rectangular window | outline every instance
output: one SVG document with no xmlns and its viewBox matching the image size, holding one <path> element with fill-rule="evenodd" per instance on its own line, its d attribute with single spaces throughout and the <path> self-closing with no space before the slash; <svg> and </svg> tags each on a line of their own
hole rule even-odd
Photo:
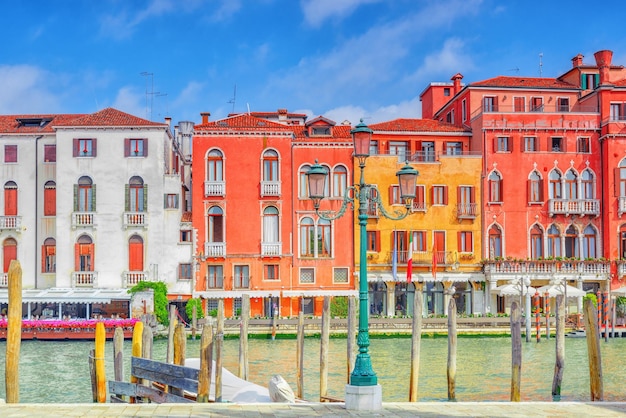
<svg viewBox="0 0 626 418">
<path fill-rule="evenodd" d="M 463 146 L 462 142 L 446 142 L 444 143 L 445 149 L 445 154 L 448 155 L 462 155 Z"/>
<path fill-rule="evenodd" d="M 531 98 L 531 107 L 530 111 L 533 112 L 543 112 L 543 98 L 541 97 L 535 97 Z"/>
<path fill-rule="evenodd" d="M 449 112 L 448 112 L 446 116 L 446 122 L 449 123 L 454 124 L 455 120 L 454 115 L 454 110 L 453 110 Z"/>
<path fill-rule="evenodd" d="M 525 110 L 525 97 L 514 97 L 514 111 L 517 112 L 524 112 Z"/>
<path fill-rule="evenodd" d="M 207 289 L 223 289 L 223 265 L 207 265 L 207 278 L 206 276 L 207 284 Z"/>
<path fill-rule="evenodd" d="M 447 186 L 443 185 L 435 185 L 437 186 L 432 186 L 432 204 L 435 205 L 447 205 L 448 201 L 447 196 Z"/>
<path fill-rule="evenodd" d="M 268 265 L 264 265 L 264 280 L 280 280 L 279 273 L 279 265 L 277 264 L 266 264 Z"/>
<path fill-rule="evenodd" d="M 461 106 L 462 116 L 462 120 L 463 122 L 467 121 L 467 110 L 466 99 L 463 99 L 462 102 Z"/>
<path fill-rule="evenodd" d="M 75 138 L 73 144 L 73 157 L 96 157 L 96 139 L 90 138 Z"/>
<path fill-rule="evenodd" d="M 557 101 L 557 110 L 560 112 L 569 112 L 569 98 L 558 98 Z"/>
<path fill-rule="evenodd" d="M 404 203 L 401 198 L 400 193 L 400 186 L 398 185 L 391 185 L 389 188 L 389 204 L 391 205 L 398 204 L 402 204 Z"/>
<path fill-rule="evenodd" d="M 538 144 L 537 137 L 531 136 L 527 136 L 529 137 L 524 137 L 524 151 L 527 152 L 537 152 L 538 150 Z"/>
<path fill-rule="evenodd" d="M 446 88 L 448 87 L 444 88 L 444 95 L 445 97 L 449 97 L 451 93 L 451 92 L 450 88 Z"/>
<path fill-rule="evenodd" d="M 249 288 L 249 265 L 234 265 L 234 273 L 233 284 L 234 288 Z"/>
<path fill-rule="evenodd" d="M 315 283 L 315 270 L 312 268 L 303 268 L 301 269 L 300 270 L 299 279 L 299 283 L 304 284 L 310 284 Z"/>
<path fill-rule="evenodd" d="M 378 155 L 378 141 L 372 140 L 371 142 L 370 140 L 370 145 L 369 154 L 372 155 Z"/>
<path fill-rule="evenodd" d="M 389 155 L 398 155 L 398 162 L 404 163 L 408 158 L 408 146 L 407 142 L 401 141 L 389 141 Z"/>
<path fill-rule="evenodd" d="M 366 251 L 373 252 L 379 252 L 380 250 L 380 232 L 378 231 L 367 231 L 366 234 L 367 243 L 366 244 Z"/>
<path fill-rule="evenodd" d="M 551 140 L 551 151 L 554 152 L 565 152 L 563 138 L 561 137 L 552 137 Z"/>
<path fill-rule="evenodd" d="M 473 237 L 471 231 L 459 231 L 458 240 L 458 251 L 461 252 L 468 253 L 473 252 Z"/>
<path fill-rule="evenodd" d="M 143 157 L 147 156 L 147 139 L 127 138 L 125 140 L 124 157 Z"/>
<path fill-rule="evenodd" d="M 508 137 L 497 137 L 496 140 L 496 152 L 510 152 L 511 150 L 510 138 Z"/>
<path fill-rule="evenodd" d="M 191 230 L 180 230 L 180 242 L 191 242 L 192 240 L 192 235 Z"/>
<path fill-rule="evenodd" d="M 165 194 L 164 197 L 164 208 L 167 209 L 177 209 L 179 206 L 179 195 L 177 194 Z"/>
<path fill-rule="evenodd" d="M 624 103 L 611 103 L 610 106 L 610 120 L 617 121 L 619 121 L 626 120 L 626 104 Z"/>
<path fill-rule="evenodd" d="M 426 185 L 416 185 L 416 196 L 413 200 L 412 209 L 415 213 L 415 211 L 420 212 L 425 212 L 426 210 L 425 186 Z"/>
<path fill-rule="evenodd" d="M 54 144 L 48 144 L 44 145 L 44 162 L 48 163 L 55 162 L 56 162 L 56 145 Z"/>
<path fill-rule="evenodd" d="M 5 145 L 4 148 L 4 162 L 7 163 L 16 163 L 18 162 L 17 157 L 18 159 L 17 150 L 17 145 Z"/>
<path fill-rule="evenodd" d="M 411 234 L 413 235 L 412 244 L 412 250 L 415 252 L 425 252 L 427 247 L 426 246 L 426 231 L 412 231 Z"/>
<path fill-rule="evenodd" d="M 347 268 L 334 268 L 333 271 L 333 283 L 349 283 L 349 269 Z"/>
<path fill-rule="evenodd" d="M 497 106 L 497 98 L 494 96 L 488 96 L 483 98 L 483 111 L 486 112 L 496 112 L 498 111 Z"/>
<path fill-rule="evenodd" d="M 578 137 L 577 140 L 577 153 L 590 153 L 590 138 L 588 137 Z"/>
<path fill-rule="evenodd" d="M 191 263 L 180 263 L 178 269 L 178 280 L 191 280 L 193 272 L 192 265 Z"/>
</svg>

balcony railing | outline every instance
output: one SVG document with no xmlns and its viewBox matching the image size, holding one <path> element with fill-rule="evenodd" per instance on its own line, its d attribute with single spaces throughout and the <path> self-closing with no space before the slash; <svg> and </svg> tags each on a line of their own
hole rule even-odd
<svg viewBox="0 0 626 418">
<path fill-rule="evenodd" d="M 572 215 L 577 215 L 582 216 L 587 215 L 600 216 L 600 203 L 598 199 L 578 199 L 574 200 L 564 199 L 549 199 L 549 216 L 553 216 L 559 214 L 563 214 L 567 216 Z"/>
<path fill-rule="evenodd" d="M 21 229 L 22 223 L 22 216 L 0 216 L 0 230 L 17 230 Z"/>
<path fill-rule="evenodd" d="M 95 212 L 72 212 L 72 228 L 83 227 L 94 227 L 94 222 Z"/>
<path fill-rule="evenodd" d="M 204 242 L 204 255 L 207 257 L 225 257 L 226 253 L 226 242 Z"/>
<path fill-rule="evenodd" d="M 618 216 L 622 216 L 622 214 L 626 213 L 626 196 L 621 196 L 619 197 L 618 206 Z"/>
<path fill-rule="evenodd" d="M 413 200 L 411 208 L 412 213 L 413 212 L 421 212 L 426 213 L 427 211 L 427 207 L 425 202 L 418 202 L 414 200 Z"/>
<path fill-rule="evenodd" d="M 123 283 L 124 287 L 132 287 L 143 281 L 148 281 L 148 272 L 140 271 L 127 271 L 123 273 Z"/>
<path fill-rule="evenodd" d="M 225 191 L 226 185 L 224 181 L 204 181 L 204 190 L 205 188 L 204 195 L 207 196 L 225 196 Z"/>
<path fill-rule="evenodd" d="M 523 261 L 503 260 L 488 260 L 484 262 L 485 272 L 498 273 L 506 273 L 521 274 L 525 273 L 534 274 L 557 274 L 561 273 L 574 274 L 586 274 L 593 275 L 606 274 L 610 273 L 610 264 L 606 261 L 568 260 L 527 260 Z"/>
<path fill-rule="evenodd" d="M 8 287 L 8 273 L 0 273 L 0 288 L 4 288 Z"/>
<path fill-rule="evenodd" d="M 124 217 L 123 224 L 124 228 L 133 227 L 147 227 L 147 214 L 144 212 L 124 212 Z"/>
<path fill-rule="evenodd" d="M 262 242 L 261 245 L 261 250 L 262 256 L 280 256 L 282 253 L 282 243 L 280 242 Z"/>
<path fill-rule="evenodd" d="M 620 278 L 626 275 L 626 261 L 622 260 L 618 260 L 620 261 L 617 261 L 617 266 L 618 278 Z"/>
<path fill-rule="evenodd" d="M 91 271 L 77 271 L 72 273 L 71 278 L 73 287 L 97 287 L 97 272 Z"/>
<path fill-rule="evenodd" d="M 423 265 L 431 266 L 435 258 L 436 264 L 441 266 L 452 265 L 457 261 L 456 255 L 457 256 L 456 252 L 450 251 L 434 251 L 435 255 L 433 258 L 433 251 L 413 251 L 412 258 L 413 262 L 413 266 L 425 266 Z M 397 262 L 400 264 L 406 264 L 408 261 L 408 251 L 397 251 Z M 387 262 L 392 263 L 392 254 L 390 251 L 387 255 Z"/>
<path fill-rule="evenodd" d="M 553 103 L 547 103 L 538 104 L 526 103 L 525 106 L 507 105 L 497 104 L 485 105 L 475 110 L 472 114 L 472 118 L 482 113 L 547 113 L 598 113 L 600 109 L 596 106 L 584 106 L 576 104 L 570 106 L 555 102 Z"/>
<path fill-rule="evenodd" d="M 277 181 L 261 181 L 261 197 L 269 196 L 272 197 L 277 197 L 281 195 L 281 183 Z"/>
<path fill-rule="evenodd" d="M 458 203 L 457 206 L 457 219 L 475 219 L 477 215 L 477 203 Z"/>
</svg>

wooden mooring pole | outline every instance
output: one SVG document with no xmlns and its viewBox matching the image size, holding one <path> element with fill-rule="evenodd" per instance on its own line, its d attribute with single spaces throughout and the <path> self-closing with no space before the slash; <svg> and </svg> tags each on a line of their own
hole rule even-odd
<svg viewBox="0 0 626 418">
<path fill-rule="evenodd" d="M 561 388 L 565 363 L 565 299 L 564 295 L 558 295 L 556 298 L 556 357 L 552 389 L 552 393 L 553 401 L 560 401 L 561 397 Z"/>
<path fill-rule="evenodd" d="M 520 309 L 517 302 L 512 302 L 511 307 L 510 327 L 511 329 L 512 355 L 511 395 L 509 399 L 513 402 L 520 402 L 521 373 L 522 358 L 521 339 L 521 325 L 520 318 L 521 320 Z"/>
<path fill-rule="evenodd" d="M 423 317 L 423 283 L 415 283 L 415 290 L 413 302 L 412 334 L 411 341 L 411 358 L 409 392 L 409 402 L 417 402 L 418 398 L 418 390 L 419 376 L 421 341 L 421 336 Z"/>
<path fill-rule="evenodd" d="M 6 403 L 19 403 L 19 363 L 21 344 L 22 310 L 22 270 L 19 260 L 11 260 L 8 272 L 8 309 L 7 332 L 5 378 L 6 392 Z"/>
<path fill-rule="evenodd" d="M 132 357 L 141 357 L 143 352 L 142 347 L 143 330 L 144 326 L 143 322 L 136 322 L 134 326 L 132 340 Z M 135 376 L 131 374 L 130 379 L 130 383 L 138 383 L 139 379 Z M 136 400 L 135 397 L 130 397 L 129 402 L 134 404 Z"/>
<path fill-rule="evenodd" d="M 241 320 L 239 344 L 239 376 L 241 379 L 248 380 L 249 371 L 248 340 L 248 330 L 250 314 L 250 297 L 247 293 L 242 296 Z"/>
<path fill-rule="evenodd" d="M 448 310 L 448 352 L 447 371 L 448 393 L 448 401 L 456 401 L 455 387 L 456 389 L 456 368 L 457 346 L 456 308 L 456 304 L 455 299 L 451 297 L 450 300 Z"/>
<path fill-rule="evenodd" d="M 599 331 L 599 327 L 597 319 L 597 315 L 593 302 L 589 299 L 584 299 L 584 309 L 586 336 L 588 353 L 590 380 L 590 393 L 591 401 L 603 401 L 603 383 Z"/>
<path fill-rule="evenodd" d="M 198 381 L 198 387 L 197 402 L 202 403 L 209 402 L 210 387 L 212 376 L 213 348 L 213 333 L 212 326 L 208 324 L 204 324 L 202 331 L 200 345 L 201 345 L 200 356 L 200 367 Z"/>
<path fill-rule="evenodd" d="M 166 356 L 166 363 L 171 364 L 173 363 L 174 343 L 174 330 L 177 323 L 177 317 L 176 315 L 177 309 L 175 305 L 170 305 L 169 319 L 168 334 L 167 351 Z"/>
<path fill-rule="evenodd" d="M 328 363 L 329 347 L 330 325 L 330 296 L 325 296 L 323 301 L 322 320 L 320 343 L 320 402 L 324 402 L 328 396 Z"/>
<path fill-rule="evenodd" d="M 106 396 L 107 392 L 106 387 L 105 358 L 105 352 L 106 332 L 103 321 L 96 324 L 95 335 L 95 358 L 94 358 L 96 377 L 96 383 L 97 403 L 106 403 Z"/>
<path fill-rule="evenodd" d="M 124 378 L 123 350 L 124 338 L 124 333 L 122 327 L 116 327 L 114 332 L 113 345 L 114 379 L 121 382 Z"/>
<path fill-rule="evenodd" d="M 216 369 L 215 374 L 215 402 L 222 402 L 222 370 L 223 358 L 222 354 L 224 333 L 224 299 L 218 299 L 218 307 L 217 326 L 215 340 Z"/>
<path fill-rule="evenodd" d="M 300 309 L 298 317 L 297 331 L 296 352 L 296 382 L 297 386 L 296 395 L 298 399 L 303 399 L 304 385 L 304 375 L 303 371 L 304 365 L 303 366 L 304 360 L 304 318 L 302 310 Z"/>
</svg>

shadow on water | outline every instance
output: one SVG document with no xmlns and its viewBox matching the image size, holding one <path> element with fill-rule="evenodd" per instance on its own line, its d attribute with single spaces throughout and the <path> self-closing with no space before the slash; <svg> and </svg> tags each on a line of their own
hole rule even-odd
<svg viewBox="0 0 626 418">
<path fill-rule="evenodd" d="M 21 348 L 20 373 L 20 403 L 38 402 L 67 403 L 91 402 L 92 398 L 89 377 L 88 357 L 94 342 L 84 341 L 24 341 Z M 457 401 L 508 401 L 510 396 L 511 356 L 510 338 L 460 338 L 458 342 L 456 390 Z M 408 402 L 410 363 L 410 338 L 371 339 L 370 351 L 373 367 L 383 388 L 383 401 L 388 402 Z M 249 344 L 249 380 L 265 386 L 274 374 L 281 374 L 296 391 L 295 340 L 266 340 L 250 339 Z M 522 386 L 522 401 L 551 401 L 551 388 L 554 368 L 555 338 L 540 342 L 523 343 Z M 423 401 L 443 401 L 447 399 L 446 365 L 447 361 L 447 340 L 443 338 L 422 339 L 419 384 L 419 399 Z M 566 339 L 566 362 L 563 380 L 562 401 L 589 401 L 589 379 L 586 340 L 582 339 Z M 626 339 L 615 339 L 601 345 L 602 353 L 605 401 L 618 401 L 623 399 L 622 376 L 619 367 L 626 345 Z M 330 339 L 328 388 L 330 396 L 343 398 L 347 372 L 345 339 L 335 338 Z M 319 339 L 307 338 L 305 342 L 305 398 L 314 401 L 319 400 Z M 238 373 L 238 340 L 224 340 L 224 366 L 234 373 Z M 0 398 L 6 398 L 4 375 L 6 344 L 3 340 L 0 344 Z M 153 359 L 165 361 L 166 340 L 155 340 L 153 350 Z M 107 341 L 106 371 L 109 379 L 113 378 L 112 343 Z M 187 341 L 187 357 L 199 357 L 199 339 Z M 124 348 L 126 381 L 130 370 L 131 341 L 126 341 Z"/>
</svg>

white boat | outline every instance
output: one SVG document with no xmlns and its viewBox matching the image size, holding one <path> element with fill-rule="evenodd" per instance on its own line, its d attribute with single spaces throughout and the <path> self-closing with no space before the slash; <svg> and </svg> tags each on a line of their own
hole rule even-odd
<svg viewBox="0 0 626 418">
<path fill-rule="evenodd" d="M 586 331 L 584 330 L 574 330 L 576 331 L 572 331 L 565 334 L 565 337 L 578 338 L 585 338 L 586 336 Z"/>
</svg>

